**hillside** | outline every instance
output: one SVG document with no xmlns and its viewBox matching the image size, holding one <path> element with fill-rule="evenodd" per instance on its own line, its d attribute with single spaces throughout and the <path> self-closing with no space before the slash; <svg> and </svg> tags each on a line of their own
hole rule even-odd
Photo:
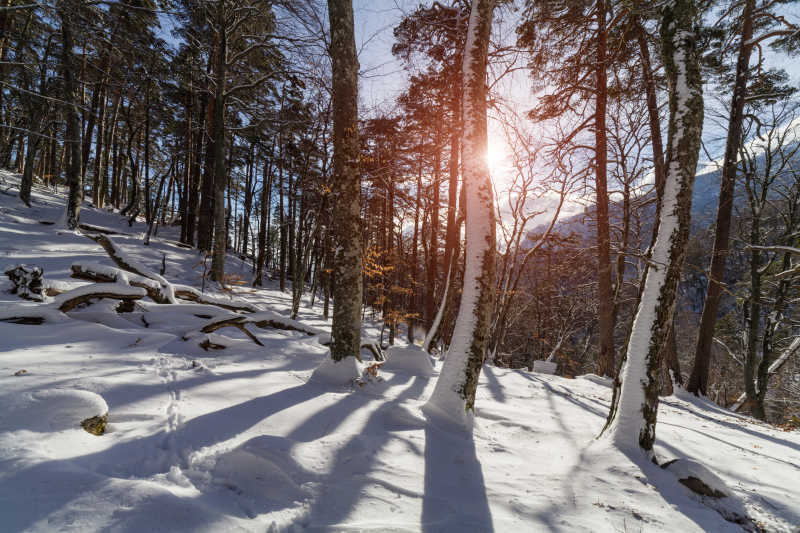
<svg viewBox="0 0 800 533">
<path fill-rule="evenodd" d="M 326 358 L 325 335 L 273 328 L 248 328 L 261 347 L 235 327 L 197 335 L 219 307 L 200 304 L 158 304 L 144 297 L 131 312 L 116 313 L 116 303 L 103 300 L 34 325 L 0 322 L 0 491 L 0 531 L 680 531 L 741 531 L 743 527 L 722 517 L 749 516 L 745 528 L 797 532 L 800 522 L 800 432 L 780 430 L 680 393 L 663 399 L 659 412 L 657 454 L 662 463 L 674 458 L 691 459 L 709 467 L 729 496 L 718 500 L 699 496 L 677 482 L 672 472 L 648 464 L 638 465 L 595 439 L 603 426 L 612 393 L 608 381 L 591 375 L 571 379 L 485 366 L 478 391 L 476 427 L 473 438 L 426 422 L 419 409 L 432 390 L 441 363 L 434 360 L 432 376 L 418 350 L 392 350 L 377 376 L 357 385 L 337 386 L 312 378 L 312 371 Z M 67 232 L 56 224 L 64 205 L 63 194 L 35 188 L 33 208 L 26 208 L 16 197 L 18 176 L 2 172 L 0 203 L 0 266 L 41 265 L 46 282 L 63 290 L 88 284 L 70 277 L 72 263 L 114 265 L 102 247 L 82 234 Z M 198 253 L 177 245 L 169 227 L 147 246 L 142 245 L 143 224 L 130 227 L 117 214 L 84 206 L 81 221 L 116 232 L 111 239 L 127 256 L 155 272 L 165 265 L 163 276 L 170 283 L 201 287 Z M 274 288 L 256 289 L 245 286 L 209 296 L 214 302 L 247 304 L 286 322 L 292 297 Z M 12 286 L 3 276 L 0 297 L 1 313 L 34 313 L 45 304 L 25 302 L 9 291 Z M 298 320 L 312 333 L 331 326 L 304 300 Z M 80 428 L 80 420 L 108 411 L 107 433 L 96 437 Z M 250 280 L 250 266 L 230 256 L 227 269 Z M 205 339 L 226 348 L 206 351 L 199 344 Z M 365 326 L 364 336 L 375 340 L 378 326 Z"/>
</svg>

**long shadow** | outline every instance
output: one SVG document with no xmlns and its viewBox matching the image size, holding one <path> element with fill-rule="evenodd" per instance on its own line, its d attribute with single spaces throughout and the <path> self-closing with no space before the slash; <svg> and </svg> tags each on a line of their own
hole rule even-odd
<svg viewBox="0 0 800 533">
<path fill-rule="evenodd" d="M 421 530 L 425 532 L 458 531 L 493 532 L 494 527 L 481 465 L 477 457 L 472 434 L 450 432 L 435 426 L 429 421 L 425 429 L 425 487 L 421 520 Z"/>
<path fill-rule="evenodd" d="M 319 396 L 328 391 L 315 385 L 303 384 L 191 419 L 175 432 L 161 431 L 155 434 L 114 445 L 102 451 L 73 458 L 47 461 L 34 464 L 0 480 L 0 507 L 8 509 L 23 509 L 32 507 L 28 501 L 32 494 L 36 495 L 35 515 L 18 514 L 3 518 L 4 531 L 18 531 L 31 526 L 35 521 L 68 504 L 77 490 L 53 490 L 52 483 L 58 479 L 68 479 L 72 487 L 79 487 L 82 494 L 98 488 L 108 480 L 107 476 L 144 477 L 167 471 L 176 461 L 183 463 L 185 459 L 179 455 L 186 452 L 181 446 L 190 445 L 195 449 L 219 443 L 240 434 L 271 415 Z"/>
<path fill-rule="evenodd" d="M 540 384 L 551 393 L 557 395 L 582 408 L 600 417 L 604 418 L 607 416 L 607 412 L 602 411 L 586 402 L 579 400 L 569 393 L 569 392 L 557 390 L 547 382 L 537 377 L 522 373 L 521 375 L 527 379 Z M 588 400 L 594 403 L 596 403 L 602 407 L 606 407 L 602 403 L 595 400 Z"/>
<path fill-rule="evenodd" d="M 727 530 L 726 525 L 731 529 L 735 527 L 733 523 L 728 522 L 715 510 L 690 496 L 687 489 L 680 484 L 677 477 L 649 461 L 642 454 L 641 458 L 637 458 L 628 456 L 631 461 L 637 465 L 650 483 L 665 501 L 671 506 L 681 512 L 684 516 L 692 521 L 703 531 L 718 531 Z"/>
<path fill-rule="evenodd" d="M 485 365 L 483 369 L 484 370 L 483 374 L 487 377 L 487 386 L 492 396 L 497 402 L 504 403 L 506 402 L 506 395 L 503 387 L 495 375 L 494 370 L 491 366 Z"/>
<path fill-rule="evenodd" d="M 800 470 L 797 464 L 775 457 L 747 448 L 732 443 L 718 437 L 713 436 L 708 433 L 692 428 L 664 421 L 661 424 L 679 428 L 683 431 L 691 431 L 699 434 L 706 438 L 713 440 L 747 453 L 760 456 L 771 460 L 785 464 L 796 469 Z"/>
<path fill-rule="evenodd" d="M 361 394 L 356 394 L 350 393 L 328 406 L 316 412 L 296 427 L 286 437 L 299 442 L 310 442 L 332 433 L 348 417 L 358 409 L 370 402 L 378 400 L 383 398 Z M 397 374 L 385 383 L 390 386 L 401 379 Z"/>
<path fill-rule="evenodd" d="M 403 402 L 418 398 L 423 394 L 428 379 L 414 376 L 413 382 L 394 399 L 382 405 L 372 413 L 360 433 L 351 438 L 337 453 L 330 474 L 326 475 L 330 488 L 315 501 L 310 510 L 310 529 L 322 531 L 342 531 L 341 523 L 345 521 L 358 502 L 364 491 L 364 487 L 373 484 L 379 484 L 391 490 L 403 493 L 403 489 L 373 479 L 370 474 L 382 448 L 387 444 L 394 434 L 386 424 L 388 418 Z M 396 374 L 389 382 L 408 382 L 410 378 Z"/>
<path fill-rule="evenodd" d="M 780 509 L 782 515 L 791 517 L 789 523 L 800 524 L 800 510 L 797 505 L 793 505 L 789 502 L 767 498 L 759 491 L 754 490 L 748 495 L 752 498 L 758 498 L 768 506 L 774 509 Z M 686 453 L 674 446 L 662 440 L 658 440 L 657 445 L 666 449 L 674 456 L 678 458 L 688 457 Z M 747 479 L 733 472 L 727 474 L 739 480 L 738 485 L 743 489 L 742 492 L 748 492 L 744 483 L 752 483 L 752 479 Z M 757 487 L 764 487 L 763 482 L 759 482 Z M 771 486 L 777 490 L 783 487 Z"/>
<path fill-rule="evenodd" d="M 784 446 L 800 452 L 800 444 L 795 443 L 769 435 L 765 432 L 758 432 L 747 428 L 745 424 L 736 424 L 708 416 L 696 410 L 674 403 L 667 401 L 665 404 L 673 408 L 683 410 L 698 417 L 738 431 L 746 433 L 757 438 L 767 440 L 776 444 Z M 730 415 L 734 413 L 727 413 Z"/>
</svg>

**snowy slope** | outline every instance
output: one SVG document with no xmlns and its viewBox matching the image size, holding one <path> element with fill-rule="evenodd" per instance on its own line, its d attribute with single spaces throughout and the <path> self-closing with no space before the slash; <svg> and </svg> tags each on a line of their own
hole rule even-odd
<svg viewBox="0 0 800 533">
<path fill-rule="evenodd" d="M 572 380 L 486 366 L 478 392 L 476 427 L 473 438 L 425 423 L 419 408 L 432 391 L 441 364 L 437 362 L 432 373 L 420 364 L 387 364 L 380 377 L 361 386 L 334 387 L 308 378 L 327 354 L 318 337 L 295 331 L 250 328 L 264 346 L 258 346 L 233 327 L 209 335 L 228 349 L 207 352 L 182 334 L 195 330 L 206 320 L 145 299 L 134 313 L 114 314 L 114 304 L 99 303 L 69 313 L 70 320 L 37 326 L 0 323 L 0 479 L 0 531 L 10 531 L 674 531 L 742 531 L 677 482 L 675 476 L 652 465 L 638 466 L 595 439 L 604 423 L 610 397 L 609 384 L 592 375 Z M 768 531 L 797 531 L 800 526 L 800 433 L 779 431 L 700 400 L 679 395 L 664 399 L 659 413 L 657 453 L 658 459 L 691 458 L 710 467 L 752 518 Z M 78 261 L 114 265 L 94 241 L 38 222 L 56 220 L 63 205 L 63 196 L 36 189 L 34 208 L 25 208 L 15 197 L 16 177 L 4 173 L 0 197 L 0 266 L 22 263 L 43 265 L 46 279 L 78 286 L 87 282 L 69 278 L 71 263 Z M 85 207 L 81 220 L 131 234 L 113 238 L 133 258 L 157 272 L 165 252 L 167 280 L 198 286 L 197 253 L 156 238 L 150 247 L 141 246 L 142 224 L 130 228 L 115 214 Z M 287 316 L 291 297 L 278 291 L 241 288 L 236 299 Z M 79 421 L 108 409 L 108 432 L 99 438 L 82 430 Z M 329 325 L 304 301 L 300 322 L 327 331 Z M 0 306 L 5 309 L 20 302 L 3 279 Z M 248 276 L 249 267 L 230 257 L 230 268 Z M 364 335 L 375 338 L 377 330 L 367 327 Z"/>
</svg>

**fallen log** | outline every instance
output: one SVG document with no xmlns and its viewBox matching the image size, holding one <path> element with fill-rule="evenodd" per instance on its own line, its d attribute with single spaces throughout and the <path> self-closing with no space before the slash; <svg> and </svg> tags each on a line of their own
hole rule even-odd
<svg viewBox="0 0 800 533">
<path fill-rule="evenodd" d="M 102 234 L 109 235 L 124 235 L 131 236 L 131 234 L 117 231 L 112 229 L 98 226 L 91 225 L 86 223 L 80 223 L 79 226 L 80 229 L 85 231 Z"/>
<path fill-rule="evenodd" d="M 118 284 L 102 283 L 79 287 L 63 293 L 56 297 L 52 303 L 41 305 L 16 305 L 0 311 L 0 321 L 13 323 L 39 325 L 46 322 L 51 323 L 63 322 L 70 319 L 65 313 L 91 300 L 104 298 L 119 300 L 125 303 L 141 299 L 147 294 L 144 289 Z"/>
<path fill-rule="evenodd" d="M 250 313 L 257 313 L 262 310 L 250 304 L 240 304 L 207 295 L 194 288 L 189 286 L 175 284 L 173 287 L 175 297 L 184 300 L 215 306 L 232 311 Z"/>
<path fill-rule="evenodd" d="M 71 277 L 97 282 L 114 283 L 119 283 L 145 289 L 149 297 L 154 301 L 161 304 L 167 304 L 171 303 L 163 288 L 157 281 L 131 273 L 116 268 L 94 263 L 74 263 L 71 267 L 72 272 Z"/>
<path fill-rule="evenodd" d="M 244 333 L 257 344 L 263 346 L 263 345 L 252 333 L 247 330 L 245 326 L 250 324 L 263 329 L 277 329 L 294 331 L 298 331 L 310 336 L 323 333 L 316 329 L 272 312 L 260 312 L 246 315 L 229 315 L 214 318 L 197 330 L 190 331 L 183 335 L 183 340 L 188 340 L 195 337 L 200 333 L 206 334 L 211 333 L 226 327 L 235 327 Z"/>
<path fill-rule="evenodd" d="M 58 296 L 52 305 L 61 312 L 65 313 L 84 303 L 86 303 L 93 299 L 99 299 L 103 298 L 127 301 L 139 300 L 146 295 L 146 291 L 142 288 L 129 286 L 120 284 L 109 284 L 103 283 L 80 287 L 64 293 Z"/>
<path fill-rule="evenodd" d="M 260 346 L 264 346 L 262 342 L 244 327 L 249 323 L 244 316 L 237 316 L 215 321 L 213 323 L 205 326 L 199 330 L 205 333 L 210 333 L 225 327 L 235 327 L 241 331 L 255 343 Z M 185 336 L 184 340 L 188 340 Z"/>
<path fill-rule="evenodd" d="M 166 302 L 171 303 L 175 303 L 175 297 L 172 285 L 163 277 L 149 270 L 143 265 L 127 256 L 107 235 L 100 234 L 98 235 L 87 235 L 87 237 L 95 241 L 101 246 L 120 269 L 138 276 L 152 280 L 158 283 L 163 294 L 162 298 Z"/>
</svg>

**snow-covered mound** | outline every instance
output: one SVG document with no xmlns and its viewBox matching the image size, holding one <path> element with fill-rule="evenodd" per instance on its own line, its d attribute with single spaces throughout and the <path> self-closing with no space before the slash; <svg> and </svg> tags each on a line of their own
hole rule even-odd
<svg viewBox="0 0 800 533">
<path fill-rule="evenodd" d="M 381 368 L 386 371 L 398 372 L 425 377 L 431 377 L 434 373 L 434 367 L 430 356 L 420 348 L 416 346 L 411 346 L 405 347 L 395 346 L 388 349 L 386 353 L 386 359 Z"/>
<path fill-rule="evenodd" d="M 202 337 L 212 343 L 203 349 L 196 336 L 183 336 L 231 313 L 209 303 L 159 304 L 144 296 L 131 312 L 116 312 L 117 302 L 104 300 L 63 313 L 64 320 L 36 325 L 0 323 L 0 531 L 498 531 L 741 531 L 743 525 L 727 520 L 720 511 L 682 485 L 674 473 L 651 464 L 637 464 L 598 439 L 612 396 L 608 381 L 597 378 L 571 379 L 486 366 L 481 375 L 473 437 L 428 423 L 420 412 L 438 377 L 415 348 L 394 348 L 378 372 L 381 379 L 348 386 L 310 378 L 315 369 L 328 366 L 329 352 L 318 336 L 291 329 L 242 325 L 261 345 L 237 327 L 224 327 Z M 800 433 L 781 431 L 681 393 L 661 401 L 655 452 L 661 463 L 675 459 L 696 461 L 716 476 L 756 526 L 772 531 L 796 532 L 800 519 Z M 14 197 L 16 176 L 5 175 L 8 194 L 0 194 L 0 254 L 7 263 L 43 266 L 45 279 L 74 289 L 89 282 L 71 277 L 73 263 L 115 266 L 95 241 L 39 222 L 57 220 L 64 203 L 62 195 L 35 189 L 33 208 L 26 208 Z M 162 229 L 150 246 L 142 246 L 143 224 L 131 227 L 114 213 L 83 207 L 82 220 L 120 232 L 113 241 L 145 270 L 158 273 L 163 259 L 165 281 L 201 289 L 197 252 L 176 246 L 173 228 Z M 292 298 L 273 287 L 262 290 L 239 288 L 229 294 L 205 290 L 207 302 L 247 305 L 288 321 Z M 297 321 L 313 332 L 328 332 L 331 324 L 304 298 Z M 74 424 L 107 410 L 108 432 L 92 436 Z M 230 256 L 227 268 L 247 278 L 252 266 Z M 2 284 L 0 309 L 22 302 Z M 381 329 L 366 323 L 364 341 L 376 342 Z M 32 313 L 43 304 L 29 303 L 24 308 Z"/>
<path fill-rule="evenodd" d="M 15 429 L 42 433 L 55 432 L 67 430 L 81 430 L 81 421 L 96 416 L 102 416 L 108 413 L 108 406 L 101 396 L 93 392 L 80 390 L 67 390 L 54 388 L 22 393 L 17 398 L 11 397 L 4 397 L 2 401 L 4 408 L 1 420 L 4 427 L 11 431 Z"/>
</svg>

